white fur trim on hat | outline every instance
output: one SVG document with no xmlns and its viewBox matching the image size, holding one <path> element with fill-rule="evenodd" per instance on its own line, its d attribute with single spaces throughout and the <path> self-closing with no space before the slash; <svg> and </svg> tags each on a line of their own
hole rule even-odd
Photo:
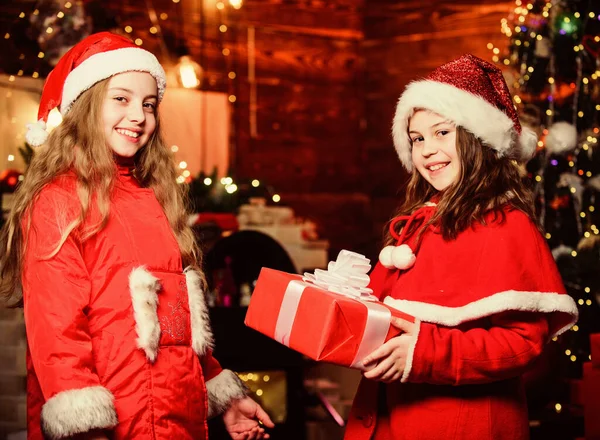
<svg viewBox="0 0 600 440">
<path fill-rule="evenodd" d="M 465 128 L 492 148 L 498 152 L 500 156 L 508 156 L 524 160 L 531 153 L 532 139 L 530 130 L 522 139 L 518 139 L 518 135 L 512 119 L 498 108 L 479 96 L 445 83 L 430 80 L 414 81 L 407 86 L 398 103 L 393 123 L 393 140 L 399 157 L 406 170 L 412 170 L 411 146 L 408 131 L 408 122 L 416 109 L 426 109 L 438 114 L 458 126 Z M 534 152 L 537 138 L 533 143 Z"/>
<path fill-rule="evenodd" d="M 46 124 L 44 120 L 41 119 L 35 123 L 29 124 L 26 125 L 27 129 L 25 136 L 26 140 L 30 145 L 35 147 L 43 145 L 46 141 L 49 134 L 46 130 Z"/>
<path fill-rule="evenodd" d="M 206 382 L 208 402 L 208 413 L 207 418 L 211 418 L 217 416 L 225 411 L 230 405 L 233 400 L 244 398 L 248 393 L 247 389 L 241 380 L 233 371 L 225 369 L 221 371 L 218 375 Z"/>
<path fill-rule="evenodd" d="M 202 288 L 202 275 L 192 268 L 186 268 L 184 271 L 186 278 L 189 302 L 192 338 L 192 347 L 196 354 L 203 356 L 208 348 L 212 348 L 214 344 L 212 332 L 210 326 L 209 315 Z"/>
<path fill-rule="evenodd" d="M 137 341 L 137 346 L 145 352 L 146 356 L 150 362 L 154 362 L 157 355 L 161 329 L 157 314 L 158 302 L 158 293 L 161 287 L 158 279 L 143 267 L 137 267 L 130 273 L 129 280 L 130 293 L 132 298 L 132 302 L 134 318 L 136 325 Z"/>
<path fill-rule="evenodd" d="M 65 81 L 63 89 L 60 111 L 63 115 L 67 113 L 74 101 L 85 91 L 98 82 L 120 73 L 133 71 L 148 72 L 157 80 L 159 102 L 162 98 L 166 85 L 166 76 L 164 70 L 154 55 L 144 49 L 131 47 L 102 52 L 91 56 L 70 72 Z"/>
<path fill-rule="evenodd" d="M 73 389 L 60 392 L 52 397 L 43 405 L 41 415 L 41 424 L 45 437 L 52 439 L 60 439 L 69 437 L 95 429 L 109 429 L 115 427 L 118 423 L 117 417 L 114 405 L 114 398 L 110 391 L 101 386 L 93 386 L 80 389 Z"/>
<path fill-rule="evenodd" d="M 535 312 L 546 313 L 561 312 L 571 316 L 570 321 L 559 329 L 555 329 L 551 337 L 558 335 L 569 329 L 577 321 L 578 315 L 577 306 L 571 297 L 566 294 L 539 292 L 529 292 L 510 290 L 497 293 L 459 307 L 450 307 L 416 301 L 394 299 L 389 296 L 384 299 L 385 304 L 422 321 L 450 327 L 454 327 L 462 323 L 475 320 L 502 312 L 513 311 Z"/>
</svg>

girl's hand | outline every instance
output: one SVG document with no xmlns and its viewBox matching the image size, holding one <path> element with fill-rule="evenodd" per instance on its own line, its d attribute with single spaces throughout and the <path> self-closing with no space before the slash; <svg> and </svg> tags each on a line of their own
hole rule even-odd
<svg viewBox="0 0 600 440">
<path fill-rule="evenodd" d="M 227 411 L 223 415 L 223 420 L 226 428 L 233 440 L 254 440 L 267 439 L 270 437 L 259 424 L 260 421 L 264 426 L 273 429 L 274 425 L 267 413 L 254 401 L 250 397 L 245 398 L 234 401 Z"/>
<path fill-rule="evenodd" d="M 406 359 L 410 343 L 414 336 L 414 332 L 416 331 L 415 324 L 397 317 L 392 317 L 391 324 L 404 333 L 392 338 L 377 349 L 363 360 L 364 365 L 375 364 L 376 366 L 372 369 L 362 374 L 367 379 L 389 383 L 399 380 L 402 376 L 404 372 L 406 364 Z"/>
</svg>

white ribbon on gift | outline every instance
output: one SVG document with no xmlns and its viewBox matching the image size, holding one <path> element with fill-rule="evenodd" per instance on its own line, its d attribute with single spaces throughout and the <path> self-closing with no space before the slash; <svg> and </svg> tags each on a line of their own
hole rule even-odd
<svg viewBox="0 0 600 440">
<path fill-rule="evenodd" d="M 338 255 L 336 261 L 329 262 L 327 270 L 316 269 L 314 274 L 304 273 L 303 280 L 314 284 L 329 291 L 365 301 L 377 301 L 376 297 L 372 295 L 372 289 L 368 288 L 370 281 L 368 273 L 371 268 L 370 260 L 360 254 L 346 250 L 341 250 Z"/>
<path fill-rule="evenodd" d="M 350 367 L 365 370 L 362 360 L 368 355 L 383 344 L 388 333 L 391 319 L 391 311 L 383 305 L 371 294 L 372 290 L 365 287 L 369 282 L 369 276 L 366 274 L 370 268 L 369 260 L 363 256 L 349 251 L 342 250 L 335 262 L 330 262 L 327 271 L 329 278 L 321 274 L 310 277 L 305 273 L 304 281 L 294 280 L 289 283 L 286 289 L 278 317 L 274 334 L 275 340 L 289 347 L 289 340 L 300 301 L 306 287 L 317 287 L 335 293 L 350 297 L 357 300 L 367 308 L 367 319 L 364 332 L 357 351 Z M 320 283 L 311 282 L 312 277 Z M 342 284 L 344 280 L 349 284 Z M 327 279 L 333 282 L 326 283 Z"/>
</svg>

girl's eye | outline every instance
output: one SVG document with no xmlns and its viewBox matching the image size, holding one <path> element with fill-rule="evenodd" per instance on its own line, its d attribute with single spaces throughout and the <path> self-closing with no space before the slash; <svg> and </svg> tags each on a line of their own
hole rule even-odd
<svg viewBox="0 0 600 440">
<path fill-rule="evenodd" d="M 126 102 L 126 98 L 121 96 L 118 96 L 114 98 L 116 100 L 120 102 Z"/>
<path fill-rule="evenodd" d="M 436 133 L 439 135 L 444 136 L 448 134 L 450 132 L 447 130 L 441 130 Z"/>
<path fill-rule="evenodd" d="M 156 104 L 149 102 L 145 103 L 144 102 L 144 107 L 148 109 L 154 110 L 156 108 Z"/>
<path fill-rule="evenodd" d="M 419 136 L 421 137 L 416 137 L 411 140 L 412 145 L 413 144 L 418 143 L 423 141 L 423 137 Z"/>
</svg>

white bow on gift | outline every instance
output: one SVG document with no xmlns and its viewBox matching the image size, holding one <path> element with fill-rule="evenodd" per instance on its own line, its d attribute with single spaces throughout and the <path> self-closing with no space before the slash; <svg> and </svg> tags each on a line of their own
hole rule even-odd
<svg viewBox="0 0 600 440">
<path fill-rule="evenodd" d="M 370 260 L 361 254 L 346 250 L 341 250 L 338 255 L 335 261 L 329 262 L 327 270 L 316 269 L 314 274 L 305 272 L 303 279 L 305 282 L 309 282 L 329 291 L 364 301 L 377 301 L 378 299 L 372 293 L 372 289 L 368 288 L 370 281 L 368 273 L 371 268 Z"/>
</svg>

